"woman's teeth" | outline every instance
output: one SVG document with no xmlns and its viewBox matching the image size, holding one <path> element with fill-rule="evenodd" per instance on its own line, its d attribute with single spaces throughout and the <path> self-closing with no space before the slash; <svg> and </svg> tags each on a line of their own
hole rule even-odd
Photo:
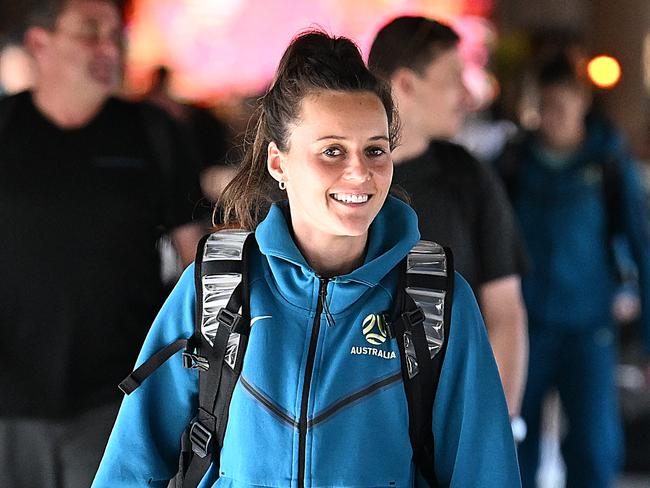
<svg viewBox="0 0 650 488">
<path fill-rule="evenodd" d="M 336 193 L 331 196 L 336 200 L 345 203 L 363 203 L 367 202 L 369 198 L 369 194 L 350 194 Z"/>
</svg>

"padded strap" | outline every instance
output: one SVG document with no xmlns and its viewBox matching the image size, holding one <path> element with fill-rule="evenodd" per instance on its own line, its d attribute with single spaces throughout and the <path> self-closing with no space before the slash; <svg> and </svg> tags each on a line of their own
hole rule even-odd
<svg viewBox="0 0 650 488">
<path fill-rule="evenodd" d="M 197 316 L 195 335 L 198 339 L 197 355 L 206 359 L 210 367 L 199 371 L 199 408 L 198 415 L 189 427 L 188 437 L 191 450 L 185 453 L 187 459 L 185 476 L 183 482 L 184 487 L 196 487 L 212 464 L 218 469 L 219 454 L 223 441 L 231 397 L 239 375 L 250 328 L 250 322 L 247 261 L 251 246 L 256 245 L 254 234 L 248 232 L 241 246 L 240 254 L 234 253 L 235 259 L 212 259 L 204 255 L 201 268 L 196 273 L 197 298 L 199 289 L 203 290 L 204 279 L 223 274 L 241 275 L 241 280 L 228 299 L 227 304 L 218 312 L 210 311 L 216 320 L 214 335 L 210 344 L 204 330 L 206 306 L 204 292 L 201 293 L 200 309 Z M 237 347 L 233 368 L 226 360 L 229 347 Z M 231 345 L 230 340 L 233 334 L 238 334 L 238 342 Z"/>
<path fill-rule="evenodd" d="M 440 487 L 435 472 L 435 447 L 432 423 L 433 406 L 450 331 L 451 310 L 453 291 L 453 258 L 450 251 L 434 244 L 421 241 L 401 264 L 397 298 L 393 312 L 392 335 L 397 338 L 409 414 L 409 432 L 415 464 L 422 476 L 432 488 Z"/>
</svg>

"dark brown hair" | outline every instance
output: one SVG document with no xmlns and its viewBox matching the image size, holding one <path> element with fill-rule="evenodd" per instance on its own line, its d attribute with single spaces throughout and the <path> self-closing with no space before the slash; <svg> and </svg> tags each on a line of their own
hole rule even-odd
<svg viewBox="0 0 650 488">
<path fill-rule="evenodd" d="M 368 65 L 372 72 L 385 79 L 389 79 L 398 68 L 408 68 L 422 75 L 425 69 L 440 53 L 457 45 L 460 39 L 457 33 L 448 26 L 428 18 L 416 16 L 403 16 L 394 19 L 380 29 L 374 40 L 369 54 Z"/>
<path fill-rule="evenodd" d="M 579 69 L 579 65 L 571 60 L 566 54 L 561 53 L 542 64 L 537 74 L 537 81 L 540 88 L 561 85 L 569 86 L 578 89 L 584 89 L 588 88 L 588 82 L 586 77 L 586 73 Z"/>
<path fill-rule="evenodd" d="M 261 99 L 258 107 L 251 120 L 250 129 L 246 137 L 244 157 L 237 174 L 221 195 L 218 205 L 223 208 L 223 219 L 226 226 L 239 226 L 251 230 L 256 227 L 263 213 L 271 203 L 284 198 L 277 189 L 277 183 L 267 171 L 267 150 L 269 142 L 275 142 L 281 151 L 288 150 L 290 124 L 299 118 L 302 100 L 307 96 L 323 90 L 350 92 L 367 91 L 376 94 L 384 106 L 388 120 L 391 147 L 395 145 L 398 129 L 398 125 L 389 86 L 375 77 L 366 67 L 357 46 L 348 38 L 331 36 L 321 31 L 312 30 L 295 37 L 283 55 L 271 86 Z"/>
<path fill-rule="evenodd" d="M 66 8 L 74 1 L 84 1 L 82 0 L 37 0 L 28 12 L 26 16 L 25 25 L 26 28 L 33 27 L 41 27 L 50 30 L 55 30 L 57 21 Z M 123 8 L 125 0 L 97 0 L 99 1 L 111 4 L 120 10 L 121 15 L 124 15 Z"/>
</svg>

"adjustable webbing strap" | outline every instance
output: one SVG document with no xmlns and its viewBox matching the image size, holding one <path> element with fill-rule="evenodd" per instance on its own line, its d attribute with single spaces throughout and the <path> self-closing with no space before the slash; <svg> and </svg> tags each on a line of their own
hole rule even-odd
<svg viewBox="0 0 650 488">
<path fill-rule="evenodd" d="M 212 247 L 214 253 L 210 256 L 204 255 L 197 276 L 197 317 L 195 336 L 198 345 L 196 357 L 205 358 L 210 367 L 199 372 L 199 408 L 197 416 L 190 426 L 187 434 L 186 451 L 182 457 L 186 459 L 186 465 L 181 467 L 185 472 L 182 487 L 197 487 L 211 465 L 219 463 L 219 454 L 223 441 L 231 397 L 239 374 L 250 328 L 250 319 L 246 261 L 250 246 L 255 242 L 253 234 L 240 231 L 223 231 L 210 236 L 203 249 L 209 253 Z M 225 306 L 219 307 L 224 296 L 228 299 Z M 229 284 L 235 284 L 234 289 L 227 288 Z"/>
<path fill-rule="evenodd" d="M 391 327 L 393 336 L 397 338 L 409 414 L 409 432 L 416 466 L 431 488 L 439 486 L 435 473 L 434 441 L 432 423 L 433 405 L 449 333 L 451 306 L 453 290 L 453 268 L 451 252 L 433 243 L 421 241 L 401 264 L 396 309 Z"/>
<path fill-rule="evenodd" d="M 197 297 L 195 329 L 194 335 L 188 339 L 181 338 L 158 351 L 154 354 L 124 379 L 117 387 L 128 395 L 138 388 L 142 382 L 171 357 L 185 347 L 183 357 L 183 365 L 188 368 L 207 369 L 209 366 L 205 358 L 197 356 L 193 352 L 195 348 L 197 324 L 201 313 L 201 308 L 200 304 L 201 300 L 200 294 L 202 290 L 197 289 Z M 204 246 L 209 236 L 207 235 L 200 240 L 197 250 L 197 255 L 195 273 L 195 281 L 202 271 L 200 264 L 202 259 Z"/>
<path fill-rule="evenodd" d="M 136 369 L 117 386 L 124 394 L 128 395 L 138 388 L 142 382 L 171 357 L 179 351 L 187 346 L 188 339 L 179 339 L 158 351 Z"/>
</svg>

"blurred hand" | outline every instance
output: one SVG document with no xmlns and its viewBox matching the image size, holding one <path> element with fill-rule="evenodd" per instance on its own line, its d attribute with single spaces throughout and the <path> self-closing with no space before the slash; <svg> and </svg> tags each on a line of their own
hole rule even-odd
<svg viewBox="0 0 650 488">
<path fill-rule="evenodd" d="M 641 309 L 639 297 L 636 294 L 628 292 L 621 292 L 616 295 L 612 304 L 612 315 L 617 322 L 623 324 L 631 322 L 639 317 Z"/>
<path fill-rule="evenodd" d="M 201 175 L 201 187 L 204 195 L 212 202 L 216 202 L 223 191 L 233 178 L 237 172 L 237 168 L 230 166 L 224 166 L 217 165 L 206 168 Z"/>
</svg>

